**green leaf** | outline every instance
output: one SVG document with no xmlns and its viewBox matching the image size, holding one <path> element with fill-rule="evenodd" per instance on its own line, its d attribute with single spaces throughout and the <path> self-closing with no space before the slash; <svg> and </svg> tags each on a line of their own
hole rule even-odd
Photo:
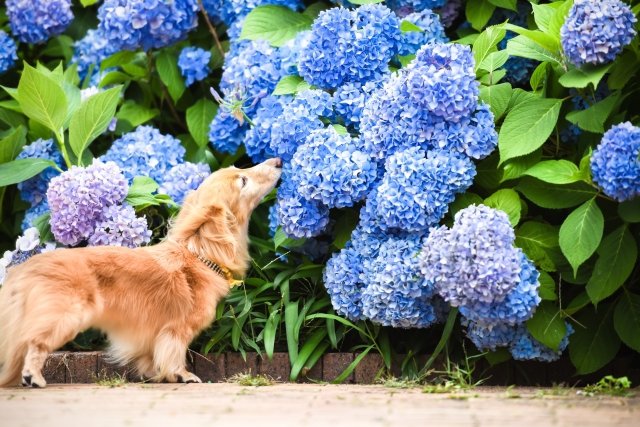
<svg viewBox="0 0 640 427">
<path fill-rule="evenodd" d="M 557 122 L 562 100 L 546 98 L 546 99 L 526 100 L 514 107 L 508 114 L 499 133 L 499 146 L 501 163 L 508 159 L 528 154 L 541 147 L 551 134 Z"/>
<path fill-rule="evenodd" d="M 480 92 L 479 99 L 489 105 L 491 110 L 494 115 L 494 120 L 496 121 L 502 117 L 508 106 L 513 91 L 511 86 L 508 82 L 490 86 L 480 86 Z"/>
<path fill-rule="evenodd" d="M 63 90 L 65 93 L 68 107 L 67 114 L 63 127 L 65 130 L 69 126 L 71 119 L 73 115 L 81 105 L 82 101 L 81 91 L 76 87 L 65 81 L 64 81 L 62 85 Z"/>
<path fill-rule="evenodd" d="M 579 68 L 573 68 L 568 72 L 562 75 L 559 79 L 560 84 L 567 88 L 584 88 L 591 84 L 595 88 L 606 73 L 611 67 L 613 63 L 595 65 L 588 63 Z"/>
<path fill-rule="evenodd" d="M 346 134 L 348 133 L 347 128 L 339 124 L 331 124 L 331 125 L 336 131 L 339 135 L 348 135 Z"/>
<path fill-rule="evenodd" d="M 568 184 L 579 181 L 573 177 L 578 171 L 578 167 L 572 162 L 565 160 L 548 160 L 537 164 L 525 172 L 526 175 L 532 176 L 546 182 L 554 184 Z"/>
<path fill-rule="evenodd" d="M 532 4 L 534 15 L 534 19 L 539 29 L 547 33 L 548 33 L 549 24 L 551 20 L 557 9 L 557 8 L 547 4 L 543 5 Z"/>
<path fill-rule="evenodd" d="M 329 5 L 325 3 L 320 1 L 321 2 L 317 2 L 310 5 L 302 12 L 303 14 L 312 18 L 315 20 L 319 15 L 322 11 L 329 9 L 330 7 Z"/>
<path fill-rule="evenodd" d="M 603 100 L 591 106 L 585 110 L 579 110 L 568 113 L 566 117 L 568 121 L 587 131 L 597 133 L 604 133 L 604 124 L 611 113 L 620 95 L 620 92 L 615 92 Z"/>
<path fill-rule="evenodd" d="M 640 296 L 629 292 L 625 290 L 622 294 L 619 301 L 616 306 L 614 316 L 614 326 L 617 333 L 624 343 L 636 351 L 640 352 L 640 320 Z"/>
<path fill-rule="evenodd" d="M 51 160 L 38 158 L 27 158 L 13 161 L 0 165 L 0 187 L 6 186 L 24 181 L 38 174 L 48 167 L 52 167 L 58 170 L 60 170 L 56 164 Z"/>
<path fill-rule="evenodd" d="M 136 207 L 140 206 L 155 205 L 159 205 L 160 201 L 152 194 L 159 188 L 159 184 L 151 178 L 144 176 L 136 176 L 134 179 L 129 189 L 127 196 L 125 200 L 132 206 Z"/>
<path fill-rule="evenodd" d="M 167 50 L 163 50 L 156 59 L 156 67 L 162 81 L 165 85 L 173 101 L 176 102 L 180 99 L 186 89 L 184 82 L 177 65 L 178 61 L 176 57 L 170 54 Z"/>
<path fill-rule="evenodd" d="M 272 46 L 277 47 L 282 46 L 286 41 L 294 38 L 298 32 L 310 29 L 313 22 L 311 17 L 295 12 L 288 8 L 282 6 L 267 5 L 257 7 L 250 12 L 245 19 L 239 39 L 247 39 L 252 40 L 263 39 L 268 41 Z"/>
<path fill-rule="evenodd" d="M 541 270 L 539 278 L 540 287 L 538 289 L 538 294 L 542 300 L 554 301 L 558 298 L 555 292 L 555 283 L 553 279 L 549 274 Z"/>
<path fill-rule="evenodd" d="M 602 238 L 604 225 L 604 218 L 601 211 L 596 203 L 596 197 L 586 202 L 567 216 L 560 229 L 559 238 L 559 243 L 561 250 L 573 268 L 575 278 L 578 267 L 592 255 L 598 247 Z"/>
<path fill-rule="evenodd" d="M 210 50 L 211 54 L 211 58 L 208 65 L 211 70 L 215 70 L 221 68 L 224 64 L 224 56 L 220 52 L 217 46 L 214 45 Z M 229 52 L 230 46 L 230 40 L 225 40 L 220 42 L 224 52 Z"/>
<path fill-rule="evenodd" d="M 3 86 L 0 85 L 1 88 L 11 96 L 14 100 L 19 101 L 18 94 L 18 89 L 16 88 L 11 88 Z"/>
<path fill-rule="evenodd" d="M 334 384 L 339 384 L 347 378 L 360 362 L 368 353 L 371 350 L 376 346 L 372 345 L 365 349 L 362 353 L 358 355 L 352 363 L 331 383 Z"/>
<path fill-rule="evenodd" d="M 121 67 L 125 72 L 132 76 L 140 78 L 148 78 L 148 74 L 149 70 L 146 68 L 139 65 L 137 65 L 133 63 L 128 63 L 130 64 L 122 64 Z"/>
<path fill-rule="evenodd" d="M 156 191 L 159 187 L 159 185 L 156 181 L 151 178 L 144 176 L 135 176 L 129 190 L 141 193 L 140 192 L 152 193 Z"/>
<path fill-rule="evenodd" d="M 336 222 L 334 229 L 335 238 L 332 245 L 339 249 L 343 249 L 348 241 L 350 240 L 352 232 L 356 227 L 359 221 L 359 213 L 351 209 L 348 209 Z"/>
<path fill-rule="evenodd" d="M 542 153 L 542 149 L 540 147 L 539 149 L 529 154 L 511 159 L 506 161 L 502 167 L 503 171 L 502 177 L 500 181 L 501 183 L 511 179 L 520 178 L 528 170 L 540 161 Z"/>
<path fill-rule="evenodd" d="M 640 222 L 640 198 L 634 198 L 634 199 L 621 202 L 618 206 L 618 213 L 622 219 L 628 222 L 635 223 Z"/>
<path fill-rule="evenodd" d="M 530 221 L 524 223 L 515 230 L 515 246 L 521 248 L 525 254 L 530 258 L 535 265 L 546 271 L 556 271 L 555 265 L 545 250 L 559 246 L 558 237 L 559 231 L 554 227 L 547 224 Z"/>
<path fill-rule="evenodd" d="M 507 71 L 506 69 L 499 69 L 489 73 L 485 74 L 477 80 L 483 85 L 491 86 L 499 83 L 502 78 L 506 75 Z"/>
<path fill-rule="evenodd" d="M 69 65 L 69 66 L 64 72 L 64 81 L 65 81 L 76 87 L 80 84 L 80 78 L 78 73 L 77 70 L 78 63 L 74 62 L 73 64 Z"/>
<path fill-rule="evenodd" d="M 117 71 L 112 71 L 103 76 L 100 82 L 98 88 L 102 88 L 109 85 L 121 83 L 129 81 L 132 79 L 130 75 Z"/>
<path fill-rule="evenodd" d="M 523 194 L 530 200 L 539 206 L 552 209 L 560 209 L 575 206 L 592 198 L 597 194 L 598 190 L 590 185 L 583 182 L 578 182 L 566 185 L 560 185 L 547 183 L 531 177 L 524 177 L 515 188 Z"/>
<path fill-rule="evenodd" d="M 401 56 L 399 54 L 398 59 L 401 64 L 403 68 L 405 68 L 415 59 L 416 55 L 414 54 L 409 54 L 411 55 Z"/>
<path fill-rule="evenodd" d="M 80 0 L 80 3 L 85 7 L 90 6 L 98 2 L 98 0 Z"/>
<path fill-rule="evenodd" d="M 452 307 L 449 312 L 442 335 L 436 347 L 427 362 L 419 372 L 419 376 L 423 375 L 429 370 L 431 366 L 442 350 L 447 343 L 451 334 L 458 312 L 458 307 Z"/>
<path fill-rule="evenodd" d="M 89 144 L 105 131 L 114 116 L 119 99 L 119 97 L 122 86 L 118 86 L 98 93 L 86 99 L 72 116 L 69 127 L 69 143 L 76 156 L 80 157 Z"/>
<path fill-rule="evenodd" d="M 496 52 L 490 53 L 481 63 L 478 68 L 486 71 L 491 72 L 503 66 L 509 58 L 509 53 L 505 50 Z"/>
<path fill-rule="evenodd" d="M 569 341 L 569 354 L 572 362 L 577 369 L 576 375 L 582 375 L 597 371 L 611 361 L 617 353 L 620 346 L 620 340 L 615 329 L 613 320 L 614 304 L 601 305 L 597 312 L 594 307 L 587 307 L 575 316 L 578 323 L 585 327 L 577 326 Z"/>
<path fill-rule="evenodd" d="M 125 121 L 133 128 L 134 128 L 154 118 L 159 114 L 159 110 L 155 109 L 149 109 L 132 101 L 126 101 L 120 108 L 115 117 L 118 118 L 118 128 L 116 129 L 116 133 L 120 133 L 118 129 L 121 125 L 120 121 Z"/>
<path fill-rule="evenodd" d="M 66 119 L 68 106 L 65 93 L 61 87 L 54 81 L 50 78 L 39 72 L 25 62 L 23 73 L 18 86 L 18 94 L 21 108 L 25 115 L 45 125 L 54 132 L 59 133 Z"/>
<path fill-rule="evenodd" d="M 635 240 L 629 231 L 627 225 L 623 225 L 604 238 L 598 247 L 597 252 L 599 256 L 594 269 L 593 273 L 586 286 L 586 290 L 593 304 L 596 305 L 601 301 L 614 293 L 627 279 L 630 275 L 637 260 L 637 246 Z"/>
<path fill-rule="evenodd" d="M 4 122 L 10 127 L 16 128 L 20 126 L 27 126 L 27 119 L 21 114 L 12 110 L 4 108 L 0 108 L 0 122 Z"/>
<path fill-rule="evenodd" d="M 517 6 L 516 8 L 517 0 L 487 0 L 491 3 L 498 7 L 500 7 L 512 10 L 517 12 Z"/>
<path fill-rule="evenodd" d="M 554 53 L 547 50 L 524 36 L 520 35 L 511 39 L 507 43 L 507 50 L 510 55 L 522 57 L 544 62 L 549 62 L 553 65 L 561 65 L 561 58 Z"/>
<path fill-rule="evenodd" d="M 463 209 L 464 209 L 471 205 L 479 205 L 483 203 L 483 199 L 476 194 L 470 192 L 466 192 L 457 195 L 454 201 L 449 206 L 449 213 L 453 219 L 455 217 L 456 213 Z"/>
<path fill-rule="evenodd" d="M 124 50 L 116 53 L 108 57 L 101 61 L 100 66 L 100 73 L 109 68 L 120 66 L 124 64 L 130 63 L 136 56 L 136 52 L 132 51 Z"/>
<path fill-rule="evenodd" d="M 531 30 L 507 23 L 505 26 L 506 29 L 514 32 L 520 35 L 525 37 L 540 47 L 553 54 L 557 54 L 560 50 L 560 40 L 550 35 L 540 31 Z"/>
<path fill-rule="evenodd" d="M 311 89 L 311 85 L 310 85 L 305 81 L 303 81 L 299 83 L 296 89 L 296 93 L 298 93 Z"/>
<path fill-rule="evenodd" d="M 301 76 L 290 75 L 282 78 L 278 83 L 272 94 L 273 95 L 280 95 L 295 94 L 297 91 L 298 85 L 305 80 Z"/>
<path fill-rule="evenodd" d="M 265 325 L 264 332 L 264 345 L 267 356 L 271 361 L 273 359 L 273 355 L 275 342 L 276 331 L 280 321 L 281 316 L 278 310 L 274 310 L 270 315 Z"/>
<path fill-rule="evenodd" d="M 591 303 L 590 299 L 585 290 L 575 297 L 563 311 L 568 315 L 572 315 Z"/>
<path fill-rule="evenodd" d="M 276 249 L 281 246 L 289 248 L 300 246 L 307 240 L 305 239 L 296 239 L 288 237 L 281 228 L 278 228 L 273 238 L 275 247 L 273 248 Z"/>
<path fill-rule="evenodd" d="M 420 33 L 424 32 L 421 28 L 414 24 L 406 20 L 403 20 L 400 25 L 400 29 L 402 33 L 413 32 L 418 32 Z"/>
<path fill-rule="evenodd" d="M 4 164 L 12 161 L 19 155 L 26 142 L 26 128 L 20 126 L 10 134 L 1 140 L 0 141 L 0 164 Z"/>
<path fill-rule="evenodd" d="M 487 24 L 495 9 L 495 5 L 486 0 L 468 0 L 466 8 L 466 13 L 467 21 L 469 21 L 474 29 L 481 31 L 483 27 Z"/>
<path fill-rule="evenodd" d="M 186 119 L 188 128 L 196 143 L 201 147 L 206 146 L 209 141 L 208 134 L 209 130 L 209 126 L 218 111 L 218 105 L 212 101 L 205 98 L 201 98 L 192 106 L 187 109 L 186 114 Z"/>
<path fill-rule="evenodd" d="M 510 352 L 507 348 L 503 347 L 499 347 L 494 351 L 488 351 L 484 353 L 484 357 L 486 358 L 490 365 L 492 367 L 500 363 L 510 360 L 512 356 Z"/>
<path fill-rule="evenodd" d="M 295 381 L 314 351 L 320 346 L 322 341 L 327 334 L 327 329 L 320 328 L 315 331 L 306 341 L 302 347 L 295 361 L 292 366 L 290 377 L 290 381 Z"/>
<path fill-rule="evenodd" d="M 548 33 L 553 36 L 560 40 L 560 29 L 565 22 L 567 16 L 570 9 L 573 4 L 573 0 L 568 0 L 563 3 L 556 11 L 549 21 L 548 26 Z"/>
<path fill-rule="evenodd" d="M 533 91 L 535 91 L 543 85 L 547 77 L 547 63 L 543 62 L 537 66 L 532 75 L 530 79 L 530 84 Z"/>
<path fill-rule="evenodd" d="M 480 64 L 484 61 L 487 56 L 493 52 L 495 52 L 497 44 L 505 37 L 506 33 L 502 25 L 489 26 L 485 31 L 480 34 L 475 41 L 472 48 L 476 64 L 474 70 L 476 73 Z"/>
<path fill-rule="evenodd" d="M 160 205 L 159 201 L 152 195 L 147 193 L 142 193 L 129 190 L 129 192 L 125 200 L 128 204 L 134 207 L 142 206 L 155 205 Z"/>
<path fill-rule="evenodd" d="M 40 236 L 40 243 L 51 241 L 55 241 L 55 238 L 51 230 L 50 222 L 50 218 L 51 212 L 47 212 L 33 220 L 33 225 L 38 229 Z"/>
<path fill-rule="evenodd" d="M 541 343 L 557 352 L 559 345 L 566 333 L 566 325 L 560 314 L 558 308 L 552 303 L 548 301 L 542 301 L 536 310 L 532 318 L 526 321 L 527 328 L 533 337 Z"/>
<path fill-rule="evenodd" d="M 299 301 L 289 302 L 285 301 L 285 328 L 290 362 L 293 366 L 298 356 L 298 337 L 294 336 L 295 325 L 298 319 L 298 309 Z"/>
<path fill-rule="evenodd" d="M 640 69 L 640 63 L 635 52 L 631 51 L 624 51 L 617 59 L 613 65 L 607 84 L 610 90 L 622 89 L 628 82 Z"/>
<path fill-rule="evenodd" d="M 516 226 L 520 220 L 521 210 L 520 198 L 514 189 L 501 189 L 486 199 L 484 200 L 484 204 L 489 207 L 502 210 L 508 215 L 512 226 Z"/>
</svg>

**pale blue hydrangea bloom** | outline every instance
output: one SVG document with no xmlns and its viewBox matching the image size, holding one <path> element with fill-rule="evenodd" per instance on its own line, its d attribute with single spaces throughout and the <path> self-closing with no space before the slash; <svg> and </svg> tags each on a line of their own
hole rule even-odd
<svg viewBox="0 0 640 427">
<path fill-rule="evenodd" d="M 100 220 L 96 222 L 94 233 L 88 238 L 88 246 L 118 246 L 132 248 L 138 247 L 149 242 L 152 233 L 148 228 L 147 222 L 144 217 L 138 218 L 135 213 L 135 209 L 125 202 L 120 205 L 112 205 L 104 208 Z"/>
<path fill-rule="evenodd" d="M 424 45 L 428 43 L 445 43 L 449 41 L 444 32 L 444 28 L 440 21 L 439 16 L 430 9 L 426 9 L 409 14 L 402 20 L 412 23 L 424 31 L 422 32 L 411 31 L 403 33 L 401 37 L 401 47 L 398 54 L 404 56 L 414 54 Z"/>
<path fill-rule="evenodd" d="M 247 155 L 250 156 L 255 163 L 261 162 L 268 158 L 273 157 L 273 150 L 271 149 L 272 131 L 273 124 L 283 112 L 284 106 L 291 102 L 292 97 L 288 96 L 268 96 L 258 101 L 257 108 L 253 121 L 256 126 L 250 128 L 247 132 L 243 141 L 245 146 Z"/>
<path fill-rule="evenodd" d="M 92 30 L 88 31 L 84 38 L 75 42 L 72 46 L 75 48 L 71 63 L 77 63 L 77 70 L 82 81 L 85 79 L 91 65 L 94 64 L 93 75 L 100 79 L 100 72 L 99 70 L 101 62 L 108 57 L 118 52 L 117 47 L 113 44 L 102 34 L 100 30 Z M 103 74 L 116 69 L 111 68 L 104 71 Z"/>
<path fill-rule="evenodd" d="M 50 211 L 48 203 L 45 197 L 41 202 L 27 210 L 21 226 L 22 230 L 24 231 L 34 226 L 34 220 L 35 220 L 42 215 Z"/>
<path fill-rule="evenodd" d="M 15 41 L 5 32 L 0 30 L 0 74 L 3 73 L 14 66 L 14 62 L 18 59 L 17 52 L 17 47 Z"/>
<path fill-rule="evenodd" d="M 182 76 L 187 78 L 185 82 L 186 86 L 191 86 L 195 80 L 200 81 L 206 78 L 211 72 L 211 71 L 208 65 L 212 53 L 201 48 L 189 47 L 185 47 L 181 52 L 178 59 L 178 65 L 181 71 Z"/>
<path fill-rule="evenodd" d="M 614 126 L 606 132 L 591 158 L 591 169 L 593 176 L 593 180 L 599 187 L 603 189 L 604 193 L 620 202 L 632 199 L 640 194 L 640 161 L 639 157 L 640 143 L 640 129 L 628 122 Z"/>
<path fill-rule="evenodd" d="M 298 189 L 299 194 L 307 200 L 320 202 L 330 208 L 336 207 L 341 208 L 351 206 L 364 197 L 377 177 L 377 166 L 368 154 L 360 150 L 357 140 L 353 140 L 349 135 L 339 135 L 335 129 L 331 127 L 312 131 L 306 139 L 305 143 L 298 148 L 291 161 L 292 170 L 291 179 Z"/>
<path fill-rule="evenodd" d="M 308 48 L 312 33 L 310 30 L 304 30 L 297 33 L 295 38 L 287 41 L 279 49 L 281 60 L 281 67 L 288 75 L 299 75 L 298 66 L 300 55 L 302 50 Z"/>
<path fill-rule="evenodd" d="M 45 199 L 48 186 L 52 178 L 61 174 L 52 167 L 48 167 L 39 174 L 17 184 L 18 188 L 21 192 L 21 198 L 25 201 L 30 202 L 33 209 Z M 16 159 L 39 158 L 51 160 L 61 168 L 63 167 L 63 159 L 52 139 L 45 140 L 40 139 L 24 146 L 21 152 Z"/>
<path fill-rule="evenodd" d="M 575 0 L 561 29 L 561 43 L 565 54 L 571 63 L 579 68 L 583 63 L 600 64 L 611 62 L 636 35 L 634 25 L 637 20 L 630 8 L 620 0 Z"/>
<path fill-rule="evenodd" d="M 525 324 L 519 325 L 515 332 L 514 338 L 510 346 L 510 351 L 515 360 L 534 360 L 548 362 L 556 361 L 567 347 L 569 343 L 569 336 L 575 331 L 569 322 L 565 322 L 566 328 L 566 333 L 559 345 L 557 352 L 537 341 L 529 332 Z"/>
<path fill-rule="evenodd" d="M 219 108 L 217 113 L 212 122 L 210 123 L 208 137 L 213 147 L 217 150 L 224 153 L 235 153 L 244 139 L 248 129 L 248 125 L 246 122 L 242 124 L 236 119 L 222 109 L 224 108 Z"/>
<path fill-rule="evenodd" d="M 467 326 L 466 335 L 480 351 L 495 351 L 497 347 L 508 347 L 514 340 L 517 327 L 513 325 L 500 323 L 491 327 L 481 326 L 472 321 L 463 317 L 461 321 L 462 326 Z"/>
<path fill-rule="evenodd" d="M 367 101 L 375 91 L 381 88 L 385 82 L 389 80 L 389 75 L 385 74 L 380 80 L 363 83 L 357 82 L 349 82 L 339 87 L 334 94 L 334 108 L 336 112 L 344 121 L 346 125 L 351 125 L 358 126 L 361 120 L 363 110 Z"/>
<path fill-rule="evenodd" d="M 13 35 L 21 42 L 32 44 L 39 43 L 45 41 L 51 37 L 61 34 L 69 25 L 74 17 L 71 8 L 71 0 L 6 0 L 6 12 Z"/>
<path fill-rule="evenodd" d="M 128 181 L 132 183 L 133 177 L 141 175 L 150 177 L 160 183 L 163 182 L 164 177 L 172 167 L 182 163 L 186 151 L 179 140 L 169 135 L 161 135 L 159 130 L 149 126 L 140 126 L 134 131 L 126 134 L 115 141 L 105 155 L 101 156 L 100 160 L 104 162 L 113 161 L 119 166 Z"/>
<path fill-rule="evenodd" d="M 16 240 L 16 249 L 12 251 L 6 250 L 0 261 L 0 287 L 3 284 L 8 274 L 7 269 L 23 263 L 33 256 L 37 254 L 49 252 L 56 249 L 56 242 L 47 242 L 40 244 L 40 234 L 37 228 L 33 227 L 24 230 L 23 235 Z"/>
<path fill-rule="evenodd" d="M 175 0 L 171 1 L 157 0 L 105 0 L 98 10 L 99 28 L 112 45 L 121 50 L 135 50 L 140 47 L 147 51 L 152 48 L 157 49 L 172 45 L 186 38 L 188 32 L 197 26 L 197 13 L 199 9 L 197 0 Z"/>
<path fill-rule="evenodd" d="M 201 183 L 212 173 L 208 164 L 186 162 L 175 166 L 163 177 L 162 183 L 158 189 L 158 194 L 166 194 L 170 196 L 173 201 L 180 205 L 182 205 L 186 196 L 193 191 L 197 190 Z"/>
</svg>

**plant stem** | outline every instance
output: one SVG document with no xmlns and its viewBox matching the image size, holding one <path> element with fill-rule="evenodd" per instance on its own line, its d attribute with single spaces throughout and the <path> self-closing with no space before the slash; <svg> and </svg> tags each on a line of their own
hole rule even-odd
<svg viewBox="0 0 640 427">
<path fill-rule="evenodd" d="M 59 149 L 66 163 L 68 168 L 71 168 L 73 165 L 69 157 L 65 144 L 64 138 L 64 134 L 63 133 L 55 132 L 56 139 L 58 140 Z M 81 157 L 82 156 L 78 157 L 78 165 L 80 165 Z"/>
<path fill-rule="evenodd" d="M 210 21 L 208 14 L 205 9 L 202 3 L 202 0 L 198 0 L 198 2 L 201 12 L 202 12 L 208 27 L 210 31 L 213 36 L 216 43 L 216 45 L 223 59 L 225 57 L 225 53 L 220 42 L 215 29 Z"/>
</svg>

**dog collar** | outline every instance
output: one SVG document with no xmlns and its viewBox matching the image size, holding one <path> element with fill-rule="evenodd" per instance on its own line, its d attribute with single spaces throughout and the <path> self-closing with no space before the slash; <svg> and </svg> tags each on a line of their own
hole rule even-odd
<svg viewBox="0 0 640 427">
<path fill-rule="evenodd" d="M 243 281 L 235 280 L 232 276 L 231 272 L 226 268 L 221 266 L 214 262 L 205 258 L 198 254 L 193 254 L 208 267 L 228 281 L 230 287 L 234 287 L 243 283 Z"/>
</svg>

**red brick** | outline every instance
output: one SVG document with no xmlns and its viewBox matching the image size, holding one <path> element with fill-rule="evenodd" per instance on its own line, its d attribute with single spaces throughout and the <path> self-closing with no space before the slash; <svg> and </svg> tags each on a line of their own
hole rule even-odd
<svg viewBox="0 0 640 427">
<path fill-rule="evenodd" d="M 354 360 L 354 353 L 328 353 L 323 355 L 322 359 L 323 369 L 323 381 L 328 382 L 334 381 Z M 354 383 L 355 379 L 354 372 L 351 372 L 344 381 L 342 381 L 343 384 Z"/>
<path fill-rule="evenodd" d="M 42 372 L 43 375 L 48 384 L 64 384 L 66 380 L 68 359 L 69 359 L 68 352 L 53 352 L 46 359 Z"/>
<path fill-rule="evenodd" d="M 68 370 L 66 377 L 66 383 L 85 384 L 89 384 L 93 383 L 97 372 L 97 352 L 73 352 L 69 354 Z"/>
<path fill-rule="evenodd" d="M 112 378 L 118 375 L 121 377 L 127 378 L 128 368 L 125 366 L 121 366 L 115 363 L 110 363 L 107 359 L 106 353 L 100 351 L 97 355 L 97 376 L 101 377 Z"/>
<path fill-rule="evenodd" d="M 246 353 L 246 362 L 243 358 L 241 353 L 227 353 L 225 360 L 225 374 L 226 378 L 230 378 L 237 374 L 246 374 L 250 373 L 254 375 L 258 373 L 258 353 Z"/>
<path fill-rule="evenodd" d="M 446 370 L 446 367 L 444 361 L 444 356 L 441 354 L 439 354 L 429 368 L 429 371 L 433 371 L 424 378 L 429 381 L 430 381 L 442 376 L 442 373 L 435 373 L 437 372 L 442 372 Z M 420 356 L 419 368 L 418 371 L 422 370 L 426 365 L 431 356 L 430 354 L 424 354 Z"/>
<path fill-rule="evenodd" d="M 216 358 L 215 354 L 211 353 L 206 356 L 198 353 L 194 354 L 195 370 L 195 374 L 205 383 L 209 382 L 213 383 L 222 382 L 225 380 L 225 354 L 221 354 Z"/>
<path fill-rule="evenodd" d="M 355 368 L 355 383 L 360 384 L 373 384 L 375 379 L 380 371 L 385 366 L 383 358 L 378 354 L 374 354 L 368 353 Z"/>
<path fill-rule="evenodd" d="M 290 377 L 291 370 L 291 366 L 288 353 L 273 353 L 273 360 L 269 360 L 266 354 L 262 354 L 262 357 L 259 361 L 259 373 L 264 374 L 273 379 L 279 382 L 288 382 Z"/>
</svg>

